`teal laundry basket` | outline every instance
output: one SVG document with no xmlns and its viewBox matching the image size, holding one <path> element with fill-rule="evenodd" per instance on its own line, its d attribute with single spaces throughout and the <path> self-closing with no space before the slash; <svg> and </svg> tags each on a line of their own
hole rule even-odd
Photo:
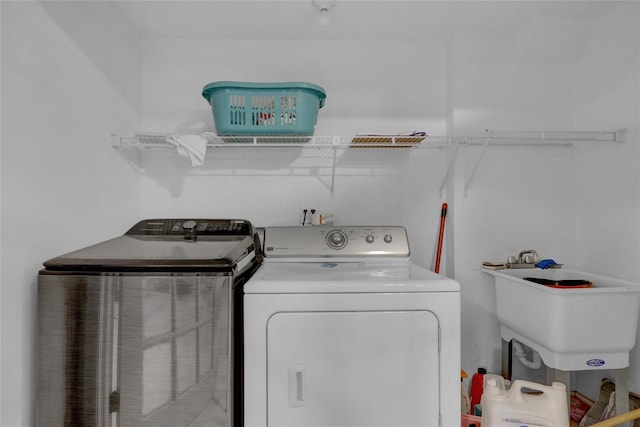
<svg viewBox="0 0 640 427">
<path fill-rule="evenodd" d="M 267 83 L 258 83 L 222 81 L 208 84 L 202 89 L 202 95 L 211 105 L 217 135 L 294 136 L 309 136 L 313 135 L 319 109 L 323 107 L 326 96 L 324 89 L 317 85 L 303 82 Z"/>
</svg>

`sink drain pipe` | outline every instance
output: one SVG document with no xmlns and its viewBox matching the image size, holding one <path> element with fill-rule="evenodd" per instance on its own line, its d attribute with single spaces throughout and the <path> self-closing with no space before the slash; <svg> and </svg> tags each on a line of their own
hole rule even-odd
<svg viewBox="0 0 640 427">
<path fill-rule="evenodd" d="M 542 361 L 540 356 L 535 350 L 531 349 L 532 353 L 532 360 L 527 359 L 527 355 L 523 344 L 514 339 L 512 343 L 515 355 L 524 366 L 531 369 L 539 369 L 542 365 Z"/>
</svg>

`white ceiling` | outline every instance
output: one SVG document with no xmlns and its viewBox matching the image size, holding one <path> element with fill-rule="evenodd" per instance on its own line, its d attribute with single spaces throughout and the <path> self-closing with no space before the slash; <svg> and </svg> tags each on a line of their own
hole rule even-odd
<svg viewBox="0 0 640 427">
<path fill-rule="evenodd" d="M 573 21 L 581 25 L 589 25 L 616 5 L 617 1 L 484 1 L 376 0 L 338 0 L 329 12 L 330 22 L 328 26 L 319 25 L 320 12 L 312 4 L 311 0 L 203 0 L 199 1 L 179 0 L 146 0 L 142 1 L 112 1 L 118 12 L 124 16 L 142 37 L 202 37 L 222 39 L 252 39 L 343 40 L 442 41 L 449 38 L 456 32 L 496 32 L 512 35 L 525 26 L 551 20 Z"/>
</svg>

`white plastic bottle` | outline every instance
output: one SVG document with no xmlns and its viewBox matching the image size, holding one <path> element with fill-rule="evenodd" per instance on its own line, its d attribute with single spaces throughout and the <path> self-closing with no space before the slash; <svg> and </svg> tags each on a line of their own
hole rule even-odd
<svg viewBox="0 0 640 427">
<path fill-rule="evenodd" d="M 484 379 L 484 390 L 482 400 L 482 427 L 569 427 L 568 405 L 565 385 L 556 381 L 549 386 L 527 381 L 515 380 L 509 390 L 505 389 L 503 377 L 497 375 L 486 375 Z M 522 391 L 527 388 L 527 392 Z"/>
</svg>

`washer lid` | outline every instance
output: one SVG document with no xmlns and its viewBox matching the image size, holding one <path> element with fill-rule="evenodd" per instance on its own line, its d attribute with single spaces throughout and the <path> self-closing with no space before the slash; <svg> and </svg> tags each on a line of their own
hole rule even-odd
<svg viewBox="0 0 640 427">
<path fill-rule="evenodd" d="M 282 293 L 287 294 L 314 293 L 396 293 L 419 292 L 459 292 L 461 286 L 457 282 L 411 263 L 375 263 L 353 262 L 327 262 L 319 262 L 265 263 L 244 286 L 244 293 L 249 294 Z"/>
<path fill-rule="evenodd" d="M 231 270 L 242 260 L 246 263 L 255 260 L 255 238 L 250 234 L 253 228 L 249 222 L 234 220 L 187 220 L 163 219 L 141 221 L 129 230 L 125 235 L 56 257 L 43 263 L 47 270 L 70 271 L 180 270 Z"/>
</svg>

